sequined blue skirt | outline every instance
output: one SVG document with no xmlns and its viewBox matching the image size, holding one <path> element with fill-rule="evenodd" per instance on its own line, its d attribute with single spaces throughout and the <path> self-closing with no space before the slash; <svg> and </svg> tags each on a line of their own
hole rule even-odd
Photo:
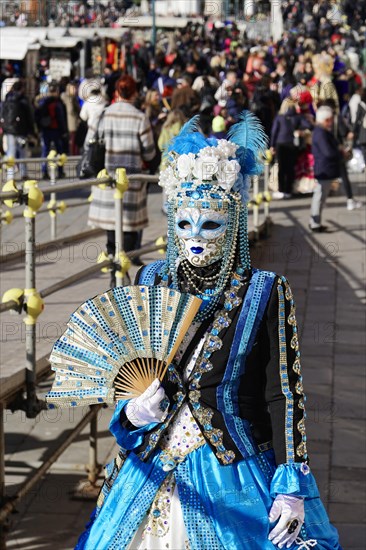
<svg viewBox="0 0 366 550">
<path fill-rule="evenodd" d="M 174 473 L 191 550 L 272 550 L 277 547 L 268 539 L 269 532 L 274 525 L 269 523 L 268 514 L 276 493 L 293 494 L 305 497 L 305 521 L 298 538 L 291 546 L 291 550 L 341 550 L 336 529 L 331 525 L 319 495 L 314 477 L 308 469 L 301 470 L 301 464 L 286 464 L 276 468 L 272 450 L 226 466 L 219 464 L 209 446 L 206 444 L 192 452 L 174 468 Z M 79 540 L 75 550 L 122 550 L 128 547 L 139 526 L 146 516 L 157 492 L 167 474 L 160 459 L 161 451 L 157 451 L 147 463 L 142 462 L 134 453 L 130 453 L 96 517 L 92 519 Z"/>
</svg>

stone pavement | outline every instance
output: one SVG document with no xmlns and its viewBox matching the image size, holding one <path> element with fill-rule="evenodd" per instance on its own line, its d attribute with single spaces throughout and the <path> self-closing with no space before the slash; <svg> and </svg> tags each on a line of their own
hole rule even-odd
<svg viewBox="0 0 366 550">
<path fill-rule="evenodd" d="M 296 300 L 308 417 L 307 426 L 309 454 L 323 500 L 331 519 L 339 530 L 344 550 L 360 550 L 365 548 L 365 474 L 366 470 L 365 425 L 365 250 L 365 207 L 358 211 L 347 212 L 343 195 L 329 198 L 324 214 L 324 222 L 330 226 L 332 232 L 325 234 L 310 234 L 307 227 L 310 198 L 306 197 L 271 203 L 271 214 L 274 224 L 270 238 L 252 249 L 253 265 L 288 275 Z M 94 503 L 71 499 L 73 488 L 80 479 L 85 478 L 83 467 L 88 461 L 87 428 L 67 450 L 52 469 L 24 500 L 12 516 L 7 548 L 24 550 L 41 549 L 70 550 L 93 508 Z M 23 413 L 6 411 L 6 467 L 8 494 L 13 494 L 20 483 L 48 457 L 63 435 L 77 423 L 81 412 L 73 411 L 45 412 L 34 420 L 25 419 Z M 62 330 L 71 312 L 85 299 L 104 290 L 108 285 L 108 275 L 99 275 L 74 285 L 47 298 L 45 311 L 39 319 L 38 328 L 37 357 L 47 353 Z M 105 243 L 102 235 L 90 242 L 72 245 L 41 255 L 37 262 L 37 285 L 40 289 L 72 273 L 89 266 Z M 1 377 L 18 367 L 24 355 L 24 331 L 20 317 L 4 313 L 1 318 L 2 350 Z M 99 420 L 98 459 L 103 464 L 113 458 L 117 449 L 107 429 L 111 411 L 103 408 Z M 145 243 L 164 233 L 165 221 L 161 213 L 161 196 L 155 193 L 149 195 L 150 228 L 144 234 Z M 85 229 L 86 208 L 71 211 L 65 217 L 59 230 L 66 234 Z M 23 286 L 23 272 L 20 264 L 3 265 L 1 293 L 12 286 Z M 3 243 L 20 243 L 22 239 L 21 223 L 3 229 Z M 358 177 L 353 186 L 364 203 L 366 185 L 364 178 Z M 152 261 L 158 255 L 150 253 L 144 261 Z M 40 390 L 45 391 L 50 384 L 45 383 Z M 45 222 L 42 231 L 47 231 Z"/>
</svg>

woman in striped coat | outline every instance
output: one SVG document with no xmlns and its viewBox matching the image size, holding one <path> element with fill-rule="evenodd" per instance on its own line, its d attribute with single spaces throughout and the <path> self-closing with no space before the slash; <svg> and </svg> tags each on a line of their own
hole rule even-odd
<svg viewBox="0 0 366 550">
<path fill-rule="evenodd" d="M 133 105 L 137 93 L 136 82 L 131 76 L 127 75 L 120 78 L 115 86 L 120 99 L 106 109 L 104 119 L 104 136 L 106 148 L 105 166 L 109 174 L 113 175 L 117 168 L 125 168 L 128 174 L 141 173 L 143 161 L 151 161 L 156 153 L 152 130 L 148 118 Z M 123 212 L 124 249 L 128 251 L 138 249 L 141 243 L 142 231 L 148 224 L 147 207 L 147 183 L 133 181 L 124 195 Z M 93 199 L 89 213 L 88 225 L 99 227 L 107 230 L 107 253 L 114 255 L 115 251 L 115 235 L 114 190 L 95 187 L 93 191 Z"/>
</svg>

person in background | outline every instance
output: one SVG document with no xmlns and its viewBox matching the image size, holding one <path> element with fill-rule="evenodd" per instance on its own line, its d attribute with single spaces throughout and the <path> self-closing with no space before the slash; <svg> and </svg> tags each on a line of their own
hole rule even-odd
<svg viewBox="0 0 366 550">
<path fill-rule="evenodd" d="M 237 82 L 237 75 L 235 71 L 228 71 L 224 80 L 217 90 L 214 97 L 217 102 L 220 102 L 220 106 L 225 106 L 229 96 L 229 88 L 231 92 L 233 88 L 234 89 Z"/>
<path fill-rule="evenodd" d="M 295 103 L 290 98 L 286 98 L 282 103 L 279 113 L 275 118 L 273 123 L 270 142 L 272 154 L 275 154 L 278 162 L 279 191 L 272 194 L 274 199 L 287 199 L 291 197 L 295 178 L 295 167 L 297 159 L 297 150 L 294 141 L 294 131 L 300 131 L 302 118 L 297 114 Z"/>
<path fill-rule="evenodd" d="M 333 99 L 328 99 L 320 104 L 330 107 L 333 112 L 334 121 L 333 132 L 338 143 L 342 145 L 344 149 L 344 156 L 340 158 L 340 176 L 347 198 L 347 210 L 354 210 L 363 206 L 361 202 L 354 199 L 351 182 L 347 170 L 347 161 L 352 155 L 352 141 L 354 136 L 351 127 L 344 118 L 341 113 L 337 114 L 336 105 Z"/>
<path fill-rule="evenodd" d="M 339 145 L 333 133 L 334 116 L 331 108 L 327 106 L 320 106 L 316 113 L 316 125 L 313 132 L 312 141 L 312 150 L 314 158 L 314 172 L 316 183 L 312 199 L 310 215 L 309 227 L 312 232 L 318 233 L 327 231 L 327 227 L 321 224 L 321 219 L 322 211 L 334 180 L 339 179 L 341 174 L 341 166 L 340 157 L 342 153 L 342 149 Z"/>
<path fill-rule="evenodd" d="M 78 125 L 80 108 L 77 95 L 77 87 L 75 83 L 70 82 L 66 86 L 65 91 L 61 93 L 60 97 L 66 107 L 69 142 L 68 143 L 68 153 L 71 155 L 76 155 L 79 153 L 78 148 L 75 143 L 75 136 Z"/>
<path fill-rule="evenodd" d="M 181 109 L 186 117 L 190 117 L 198 112 L 201 102 L 198 93 L 192 89 L 189 81 L 189 77 L 185 77 L 177 80 L 177 88 L 173 91 L 171 103 L 171 109 Z"/>
<path fill-rule="evenodd" d="M 312 107 L 312 97 L 308 89 L 304 88 L 294 89 L 291 95 L 297 98 L 297 108 L 299 113 L 308 125 L 308 128 L 303 131 L 300 139 L 299 135 L 300 145 L 295 168 L 295 177 L 294 188 L 296 193 L 312 193 L 315 185 L 314 170 L 314 160 L 311 148 L 311 138 L 315 120 L 315 114 Z"/>
<path fill-rule="evenodd" d="M 167 145 L 180 131 L 186 120 L 186 119 L 183 113 L 180 109 L 174 109 L 169 112 L 161 130 L 158 141 L 158 147 L 162 154 L 162 158 L 160 166 L 160 170 L 163 170 L 166 166 L 166 160 L 164 156 L 164 151 Z"/>
<path fill-rule="evenodd" d="M 128 174 L 141 173 L 143 166 L 143 162 L 150 162 L 156 154 L 152 129 L 147 116 L 133 106 L 137 95 L 137 87 L 136 82 L 131 76 L 127 75 L 119 79 L 116 86 L 119 100 L 108 107 L 105 112 L 104 119 L 104 135 L 106 151 L 105 156 L 105 167 L 110 175 L 114 175 L 116 168 L 125 168 Z M 124 248 L 126 252 L 139 249 L 141 245 L 142 231 L 148 224 L 147 201 L 147 183 L 138 181 L 130 181 L 128 190 L 124 193 L 123 210 L 123 228 Z M 93 191 L 93 200 L 90 207 L 88 225 L 97 226 L 107 230 L 107 254 L 114 256 L 115 252 L 115 233 L 114 190 L 95 187 Z M 134 258 L 133 263 L 138 266 L 142 263 L 139 258 Z M 113 287 L 114 279 L 112 272 L 111 284 Z"/>
<path fill-rule="evenodd" d="M 362 92 L 358 106 L 356 117 L 354 125 L 354 142 L 361 150 L 363 154 L 366 163 L 366 87 Z"/>
<path fill-rule="evenodd" d="M 175 109 L 170 111 L 162 127 L 160 135 L 158 141 L 158 146 L 162 156 L 161 155 L 160 171 L 166 168 L 166 158 L 164 154 L 165 149 L 168 144 L 180 131 L 186 120 L 186 119 L 183 113 L 180 109 Z M 162 212 L 167 215 L 167 198 L 165 190 L 163 190 Z"/>
<path fill-rule="evenodd" d="M 155 90 L 148 90 L 146 94 L 145 99 L 142 105 L 142 110 L 148 118 L 152 128 L 154 137 L 154 141 L 157 151 L 154 160 L 150 164 L 150 173 L 154 174 L 158 168 L 160 164 L 161 159 L 160 148 L 157 147 L 158 141 L 159 136 L 165 119 L 166 119 L 166 112 L 162 108 L 160 101 L 160 95 L 158 91 L 154 89 Z"/>
<path fill-rule="evenodd" d="M 361 98 L 363 89 L 362 85 L 361 85 L 356 88 L 356 89 L 354 93 L 351 97 L 348 105 L 350 118 L 350 122 L 351 122 L 353 126 L 356 122 L 358 107 L 361 101 Z"/>
<path fill-rule="evenodd" d="M 100 88 L 96 87 L 91 89 L 89 93 L 89 99 L 83 103 L 79 116 L 81 120 L 87 123 L 88 128 L 85 139 L 84 144 L 84 150 L 88 147 L 88 143 L 93 137 L 95 133 L 102 114 L 108 105 L 108 103 L 102 92 Z"/>
<path fill-rule="evenodd" d="M 272 126 L 274 119 L 280 108 L 281 104 L 280 94 L 272 89 L 272 81 L 270 75 L 264 75 L 258 83 L 254 91 L 250 104 L 250 109 L 261 121 L 268 136 L 270 136 Z"/>
<path fill-rule="evenodd" d="M 4 102 L 8 93 L 10 92 L 14 84 L 20 80 L 18 76 L 12 76 L 12 72 L 9 67 L 8 68 L 5 72 L 4 76 L 5 78 L 1 80 L 1 92 L 0 99 L 1 97 L 1 102 Z M 1 77 L 3 77 L 3 74 L 1 74 Z"/>
<path fill-rule="evenodd" d="M 158 90 L 148 90 L 146 93 L 145 99 L 142 107 L 145 113 L 148 117 L 155 134 L 155 128 L 156 130 L 156 134 L 159 135 L 163 122 L 163 118 L 165 118 L 166 114 L 162 112 L 160 101 L 160 96 Z"/>
<path fill-rule="evenodd" d="M 15 159 L 22 159 L 26 157 L 26 148 L 28 136 L 35 134 L 34 121 L 31 106 L 24 92 L 24 85 L 22 81 L 18 80 L 13 85 L 10 91 L 6 96 L 1 109 L 1 126 L 6 138 L 6 147 L 7 157 L 11 157 Z M 27 178 L 27 165 L 22 163 L 19 166 L 21 178 L 23 179 Z M 7 180 L 14 179 L 14 166 L 7 168 Z"/>
<path fill-rule="evenodd" d="M 42 157 L 47 157 L 53 147 L 59 154 L 66 153 L 65 143 L 68 141 L 68 133 L 66 109 L 64 104 L 60 98 L 57 84 L 50 84 L 47 96 L 41 97 L 35 112 L 36 122 L 41 135 L 42 153 Z M 42 168 L 43 177 L 48 179 L 47 165 L 43 163 Z M 63 177 L 64 175 L 62 167 L 58 167 L 58 177 Z"/>
<path fill-rule="evenodd" d="M 101 94 L 105 93 L 104 86 L 101 77 L 95 76 L 94 72 L 92 68 L 87 68 L 85 72 L 85 78 L 81 80 L 78 89 L 77 94 L 81 105 L 89 100 L 90 92 L 95 88 L 99 89 Z"/>
</svg>

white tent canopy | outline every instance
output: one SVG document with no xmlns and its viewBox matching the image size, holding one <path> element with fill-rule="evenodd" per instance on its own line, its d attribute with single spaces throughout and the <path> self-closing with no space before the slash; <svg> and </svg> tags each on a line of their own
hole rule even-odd
<svg viewBox="0 0 366 550">
<path fill-rule="evenodd" d="M 15 37 L 7 37 L 0 33 L 0 59 L 6 60 L 10 60 L 19 61 L 24 59 L 29 49 L 39 48 L 39 44 L 36 43 L 36 39 L 29 37 L 20 39 Z"/>
</svg>

